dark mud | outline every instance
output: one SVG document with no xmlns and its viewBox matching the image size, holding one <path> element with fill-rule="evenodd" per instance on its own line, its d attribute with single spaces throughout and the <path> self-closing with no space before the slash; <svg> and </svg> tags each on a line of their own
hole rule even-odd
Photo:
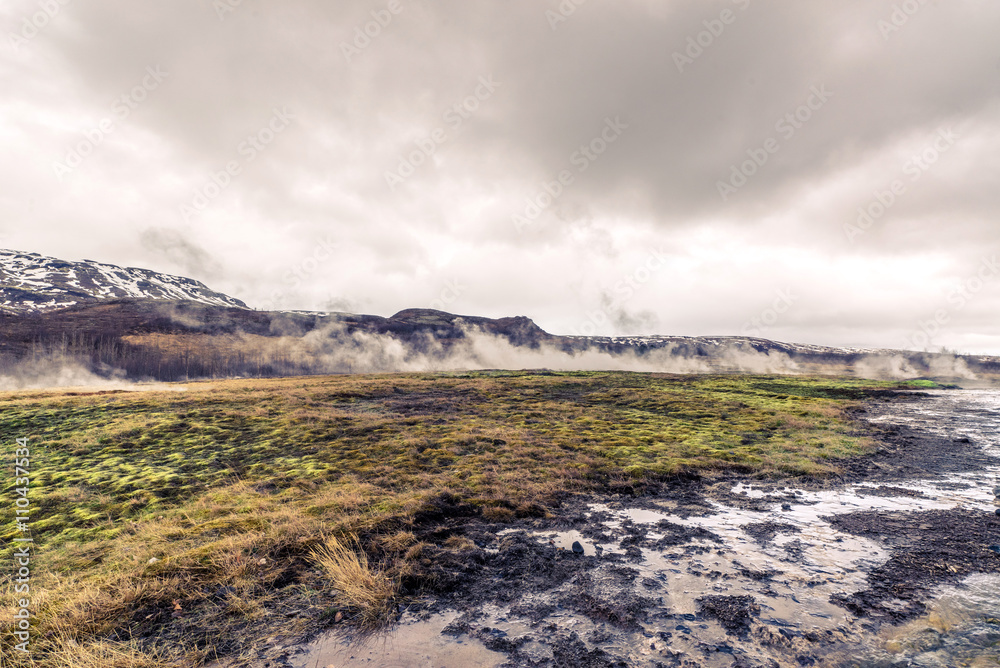
<svg viewBox="0 0 1000 668">
<path fill-rule="evenodd" d="M 785 523 L 779 523 L 771 521 L 760 523 L 744 525 L 744 531 L 760 543 L 769 543 L 778 533 L 798 533 L 800 530 L 797 526 Z"/>
<path fill-rule="evenodd" d="M 892 557 L 885 564 L 874 569 L 868 577 L 869 588 L 831 600 L 858 616 L 898 623 L 926 613 L 924 602 L 932 588 L 943 583 L 953 583 L 972 573 L 1000 573 L 1000 556 L 988 549 L 988 545 L 1000 541 L 1000 517 L 983 512 L 952 510 L 915 513 L 862 512 L 832 517 L 827 520 L 839 530 L 856 535 L 876 538 L 892 548 Z"/>
<path fill-rule="evenodd" d="M 846 471 L 842 478 L 845 482 L 883 482 L 888 483 L 984 469 L 998 464 L 997 458 L 989 455 L 974 441 L 966 437 L 947 439 L 931 434 L 922 433 L 911 427 L 895 426 L 873 426 L 871 435 L 879 441 L 879 447 L 867 456 L 850 459 L 837 465 Z"/>
<path fill-rule="evenodd" d="M 711 595 L 696 599 L 701 613 L 706 616 L 718 620 L 728 633 L 745 637 L 750 632 L 752 619 L 759 616 L 761 611 L 758 602 L 751 596 L 731 596 Z"/>
</svg>

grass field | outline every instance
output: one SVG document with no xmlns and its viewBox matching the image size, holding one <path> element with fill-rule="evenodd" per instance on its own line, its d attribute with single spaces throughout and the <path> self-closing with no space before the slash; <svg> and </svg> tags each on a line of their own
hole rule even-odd
<svg viewBox="0 0 1000 668">
<path fill-rule="evenodd" d="M 837 459 L 862 454 L 871 444 L 844 413 L 870 389 L 914 385 L 824 378 L 731 376 L 672 376 L 630 373 L 479 372 L 475 373 L 308 377 L 193 383 L 163 391 L 93 393 L 64 391 L 0 393 L 0 437 L 5 445 L 2 581 L 11 592 L 13 537 L 32 537 L 31 609 L 34 614 L 30 658 L 13 650 L 12 594 L 5 598 L 0 659 L 2 665 L 135 667 L 201 664 L 221 655 L 237 660 L 271 637 L 286 638 L 335 622 L 376 626 L 390 617 L 398 600 L 433 588 L 434 551 L 471 549 L 457 536 L 432 544 L 419 539 L 417 529 L 448 513 L 500 523 L 546 514 L 553 502 L 570 494 L 647 489 L 686 472 L 738 471 L 759 476 L 829 475 L 837 472 Z M 18 533 L 12 519 L 15 505 L 14 447 L 19 436 L 30 443 L 30 534 Z"/>
</svg>

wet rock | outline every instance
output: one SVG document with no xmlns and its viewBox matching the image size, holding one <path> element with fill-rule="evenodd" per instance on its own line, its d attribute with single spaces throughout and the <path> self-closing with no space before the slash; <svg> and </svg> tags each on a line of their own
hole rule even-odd
<svg viewBox="0 0 1000 668">
<path fill-rule="evenodd" d="M 584 554 L 584 549 L 582 545 L 579 541 L 574 541 L 571 546 L 572 550 L 575 554 Z"/>
<path fill-rule="evenodd" d="M 994 544 L 996 545 L 990 545 L 988 549 L 989 549 L 1000 556 L 1000 545 Z"/>
</svg>

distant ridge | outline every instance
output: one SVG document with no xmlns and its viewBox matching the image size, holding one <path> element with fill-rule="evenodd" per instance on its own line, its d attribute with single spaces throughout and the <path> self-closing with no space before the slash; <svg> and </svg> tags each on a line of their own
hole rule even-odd
<svg viewBox="0 0 1000 668">
<path fill-rule="evenodd" d="M 15 387 L 34 377 L 57 379 L 81 370 L 103 377 L 170 381 L 203 378 L 476 369 L 633 370 L 667 373 L 733 373 L 841 375 L 883 379 L 920 378 L 948 382 L 1000 383 L 1000 357 L 877 349 L 837 348 L 738 336 L 566 336 L 548 333 L 526 316 L 491 318 L 420 308 L 405 309 L 391 316 L 301 311 L 258 311 L 195 280 L 137 268 L 124 268 L 92 261 L 69 262 L 32 253 L 0 250 L 0 384 L 13 378 Z"/>
<path fill-rule="evenodd" d="M 142 268 L 123 267 L 87 260 L 71 262 L 37 254 L 0 249 L 0 310 L 18 313 L 38 312 L 104 300 L 123 299 L 186 300 L 217 306 L 248 308 L 242 301 L 212 290 L 200 282 L 189 278 L 165 274 Z"/>
</svg>

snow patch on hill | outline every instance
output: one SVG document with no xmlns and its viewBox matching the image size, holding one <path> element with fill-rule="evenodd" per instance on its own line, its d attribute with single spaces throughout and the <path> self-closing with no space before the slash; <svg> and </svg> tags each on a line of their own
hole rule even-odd
<svg viewBox="0 0 1000 668">
<path fill-rule="evenodd" d="M 190 300 L 216 306 L 248 308 L 242 301 L 211 290 L 199 281 L 139 268 L 123 267 L 86 260 L 79 262 L 70 262 L 37 254 L 0 249 L 0 310 L 22 313 L 43 311 L 71 306 L 80 303 L 123 298 L 173 300 Z"/>
</svg>

